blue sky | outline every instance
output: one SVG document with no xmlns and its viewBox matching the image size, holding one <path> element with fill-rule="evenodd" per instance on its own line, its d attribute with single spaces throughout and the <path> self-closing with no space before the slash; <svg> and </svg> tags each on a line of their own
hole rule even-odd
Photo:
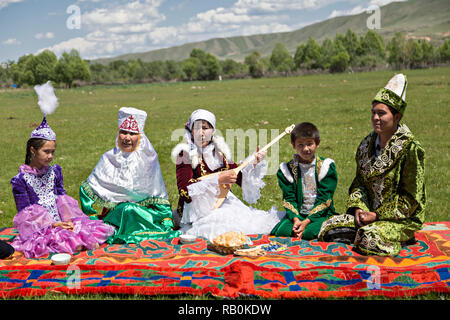
<svg viewBox="0 0 450 320">
<path fill-rule="evenodd" d="M 341 15 L 357 14 L 365 11 L 372 5 L 382 6 L 394 0 L 134 0 L 130 1 L 116 0 L 0 0 L 0 62 L 17 59 L 26 54 L 36 54 L 45 49 L 51 49 L 58 57 L 65 51 L 77 49 L 83 58 L 90 59 L 115 56 L 133 52 L 141 52 L 180 45 L 186 43 L 205 40 L 213 38 L 276 32 L 292 31 L 322 20 Z"/>
</svg>

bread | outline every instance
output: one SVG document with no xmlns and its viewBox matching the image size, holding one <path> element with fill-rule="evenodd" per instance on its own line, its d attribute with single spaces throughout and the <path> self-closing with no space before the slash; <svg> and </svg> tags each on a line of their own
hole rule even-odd
<svg viewBox="0 0 450 320">
<path fill-rule="evenodd" d="M 242 246 L 244 245 L 246 241 L 246 237 L 244 233 L 240 232 L 229 231 L 216 237 L 212 241 L 214 245 L 226 247 L 237 247 Z"/>
</svg>

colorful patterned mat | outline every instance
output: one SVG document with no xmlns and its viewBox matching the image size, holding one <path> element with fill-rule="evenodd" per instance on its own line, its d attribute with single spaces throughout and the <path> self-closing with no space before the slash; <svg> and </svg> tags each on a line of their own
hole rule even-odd
<svg viewBox="0 0 450 320">
<path fill-rule="evenodd" d="M 27 259 L 18 251 L 9 259 L 0 261 L 0 297 L 28 296 L 41 295 L 51 292 L 62 292 L 68 294 L 103 293 L 114 293 L 138 295 L 161 295 L 184 294 L 201 295 L 210 294 L 223 297 L 256 296 L 268 298 L 331 297 L 357 297 L 373 295 L 391 297 L 403 297 L 432 292 L 450 293 L 450 222 L 425 223 L 424 229 L 416 233 L 417 243 L 404 248 L 397 257 L 363 256 L 352 250 L 352 246 L 336 243 L 298 240 L 290 238 L 255 235 L 250 237 L 254 245 L 276 242 L 283 245 L 283 250 L 256 257 L 243 257 L 231 255 L 222 255 L 208 249 L 207 242 L 199 238 L 193 244 L 180 244 L 179 239 L 145 241 L 137 245 L 103 245 L 97 250 L 83 252 L 73 255 L 69 266 L 56 266 L 51 264 L 50 256 L 37 259 Z M 17 234 L 14 228 L 0 229 L 0 239 L 11 240 Z"/>
</svg>

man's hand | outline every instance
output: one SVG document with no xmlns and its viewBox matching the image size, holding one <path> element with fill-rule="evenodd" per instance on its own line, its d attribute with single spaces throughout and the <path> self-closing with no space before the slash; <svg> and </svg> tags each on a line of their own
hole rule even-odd
<svg viewBox="0 0 450 320">
<path fill-rule="evenodd" d="M 374 212 L 369 211 L 365 211 L 361 209 L 356 209 L 355 212 L 355 220 L 358 227 L 361 227 L 376 221 L 377 217 L 376 213 Z"/>
</svg>

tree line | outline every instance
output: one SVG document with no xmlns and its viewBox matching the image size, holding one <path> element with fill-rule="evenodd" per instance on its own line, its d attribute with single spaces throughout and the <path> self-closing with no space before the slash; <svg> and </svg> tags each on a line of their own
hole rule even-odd
<svg viewBox="0 0 450 320">
<path fill-rule="evenodd" d="M 251 77 L 256 78 L 274 75 L 287 75 L 305 72 L 330 72 L 335 73 L 362 70 L 372 70 L 376 68 L 409 69 L 431 67 L 436 65 L 450 62 L 450 39 L 445 40 L 441 46 L 433 46 L 429 41 L 422 39 L 407 38 L 405 34 L 398 32 L 388 41 L 384 41 L 380 35 L 372 30 L 358 37 L 351 29 L 344 34 L 336 34 L 334 39 L 327 38 L 320 44 L 311 37 L 304 43 L 297 46 L 295 53 L 291 55 L 283 43 L 277 43 L 269 56 L 263 57 L 257 50 L 246 56 L 243 62 L 238 62 L 231 59 L 219 60 L 213 55 L 200 49 L 193 49 L 188 58 L 181 61 L 172 60 L 145 62 L 139 59 L 113 61 L 107 64 L 95 63 L 82 59 L 76 50 L 65 52 L 58 59 L 53 52 L 46 50 L 36 55 L 31 54 L 20 57 L 17 62 L 11 61 L 0 65 L 0 87 L 8 87 L 12 85 L 20 87 L 40 84 L 49 80 L 67 87 L 83 84 L 114 84 L 176 81 L 210 80 Z"/>
</svg>

